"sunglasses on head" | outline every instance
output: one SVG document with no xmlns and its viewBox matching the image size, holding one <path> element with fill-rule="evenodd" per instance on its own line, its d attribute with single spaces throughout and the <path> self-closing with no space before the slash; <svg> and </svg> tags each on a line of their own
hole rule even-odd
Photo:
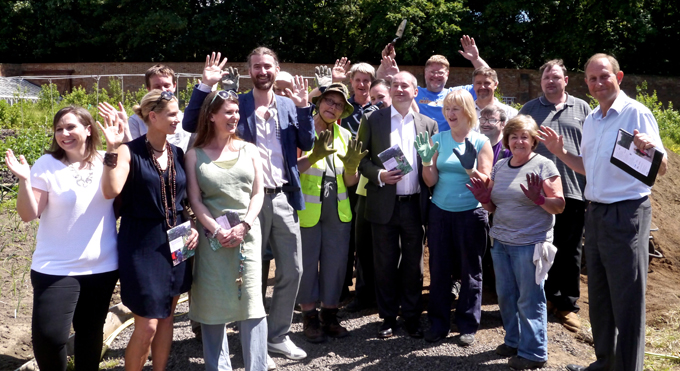
<svg viewBox="0 0 680 371">
<path fill-rule="evenodd" d="M 158 99 L 156 101 L 151 111 L 154 111 L 156 108 L 161 102 L 161 101 L 165 100 L 169 101 L 173 99 L 174 95 L 172 92 L 168 91 L 163 91 L 160 95 Z"/>
<path fill-rule="evenodd" d="M 212 105 L 212 104 L 218 96 L 222 98 L 224 100 L 226 100 L 230 98 L 234 99 L 238 101 L 238 97 L 236 93 L 232 90 L 226 91 L 222 90 L 217 92 L 211 101 L 210 105 Z"/>
</svg>

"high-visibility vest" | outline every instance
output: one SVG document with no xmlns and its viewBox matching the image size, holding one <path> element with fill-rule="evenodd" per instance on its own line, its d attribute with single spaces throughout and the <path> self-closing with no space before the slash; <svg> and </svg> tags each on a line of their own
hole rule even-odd
<svg viewBox="0 0 680 371">
<path fill-rule="evenodd" d="M 324 175 L 327 170 L 326 157 L 310 165 L 312 166 L 300 175 L 301 188 L 305 202 L 305 209 L 298 212 L 300 227 L 312 227 L 316 225 L 320 219 L 323 196 L 323 181 Z M 334 126 L 333 147 L 338 150 L 332 157 L 335 170 L 335 176 L 338 188 L 337 191 L 337 208 L 340 221 L 345 222 L 350 222 L 352 218 L 351 212 L 351 208 L 343 177 L 344 169 L 344 165 L 337 155 L 345 155 L 347 151 L 347 139 L 352 136 L 347 130 L 337 125 Z M 303 156 L 308 155 L 311 151 L 303 152 Z"/>
</svg>

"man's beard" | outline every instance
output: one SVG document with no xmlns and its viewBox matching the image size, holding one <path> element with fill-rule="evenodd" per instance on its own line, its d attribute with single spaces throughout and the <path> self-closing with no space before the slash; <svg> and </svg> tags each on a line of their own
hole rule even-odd
<svg viewBox="0 0 680 371">
<path fill-rule="evenodd" d="M 269 90 L 272 88 L 274 81 L 271 77 L 268 82 L 261 82 L 257 79 L 254 79 L 253 82 L 254 87 L 259 90 Z"/>
</svg>

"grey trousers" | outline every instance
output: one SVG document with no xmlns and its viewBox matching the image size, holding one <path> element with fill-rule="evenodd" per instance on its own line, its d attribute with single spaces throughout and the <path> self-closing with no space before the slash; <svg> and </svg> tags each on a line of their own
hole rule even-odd
<svg viewBox="0 0 680 371">
<path fill-rule="evenodd" d="M 247 371 L 263 371 L 267 370 L 267 323 L 265 318 L 256 318 L 238 322 L 245 369 Z M 206 371 L 232 371 L 231 361 L 230 363 L 228 341 L 226 333 L 225 324 L 211 325 L 201 324 L 204 359 L 206 367 Z"/>
<path fill-rule="evenodd" d="M 332 307 L 338 305 L 345 279 L 351 228 L 351 222 L 341 222 L 338 215 L 337 192 L 337 183 L 332 182 L 327 188 L 328 192 L 324 194 L 322 203 L 320 220 L 315 226 L 301 229 L 303 265 L 303 272 L 299 290 L 297 302 L 302 304 L 313 303 L 320 299 L 323 305 Z"/>
<path fill-rule="evenodd" d="M 265 194 L 263 205 L 259 217 L 261 227 L 263 248 L 268 242 L 272 249 L 276 268 L 274 289 L 268 317 L 268 341 L 274 343 L 281 343 L 290 330 L 295 303 L 302 274 L 302 259 L 300 231 L 297 212 L 289 203 L 286 194 L 281 192 L 274 194 Z"/>
<path fill-rule="evenodd" d="M 645 296 L 648 267 L 648 241 L 651 219 L 651 205 L 647 196 L 641 199 L 625 201 L 609 204 L 603 204 L 592 202 L 587 206 L 585 228 L 585 249 L 588 274 L 588 288 L 590 304 L 590 317 L 597 360 L 588 367 L 589 371 L 609 370 L 623 370 L 627 371 L 642 370 L 644 357 L 645 335 Z"/>
</svg>

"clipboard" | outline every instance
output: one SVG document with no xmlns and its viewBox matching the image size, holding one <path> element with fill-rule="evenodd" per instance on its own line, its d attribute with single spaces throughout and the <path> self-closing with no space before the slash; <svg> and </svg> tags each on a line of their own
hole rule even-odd
<svg viewBox="0 0 680 371">
<path fill-rule="evenodd" d="M 613 164 L 650 187 L 655 183 L 659 168 L 663 159 L 664 153 L 654 148 L 647 149 L 646 154 L 638 150 L 633 141 L 634 135 L 622 129 L 619 130 L 610 161 Z"/>
</svg>

